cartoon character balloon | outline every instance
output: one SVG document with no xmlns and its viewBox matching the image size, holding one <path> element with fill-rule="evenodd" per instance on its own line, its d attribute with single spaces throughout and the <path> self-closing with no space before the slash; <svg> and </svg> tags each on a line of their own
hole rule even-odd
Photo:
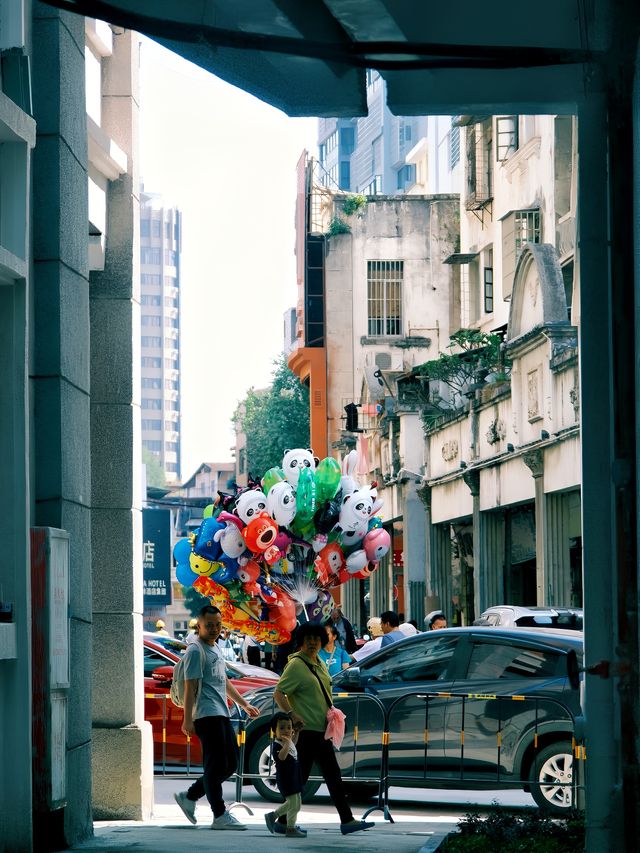
<svg viewBox="0 0 640 853">
<path fill-rule="evenodd" d="M 311 449 L 296 448 L 296 449 L 285 450 L 282 462 L 282 469 L 287 480 L 296 490 L 300 472 L 304 467 L 310 469 L 312 473 L 315 472 L 316 463 Z"/>
<path fill-rule="evenodd" d="M 288 527 L 294 519 L 296 512 L 296 500 L 293 486 L 288 481 L 281 481 L 272 486 L 267 495 L 266 504 L 266 510 L 279 526 Z"/>
<path fill-rule="evenodd" d="M 266 510 L 266 495 L 259 489 L 248 489 L 240 494 L 237 499 L 235 509 L 236 513 L 243 522 L 247 525 L 256 515 Z"/>
</svg>

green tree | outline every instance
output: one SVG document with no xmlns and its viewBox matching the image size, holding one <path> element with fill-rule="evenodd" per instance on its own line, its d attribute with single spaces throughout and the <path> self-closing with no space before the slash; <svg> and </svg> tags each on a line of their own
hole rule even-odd
<svg viewBox="0 0 640 853">
<path fill-rule="evenodd" d="M 157 456 L 155 455 L 144 446 L 142 449 L 142 460 L 146 467 L 147 485 L 160 488 L 164 488 L 166 485 L 165 473 Z"/>
<path fill-rule="evenodd" d="M 309 414 L 309 390 L 288 367 L 284 354 L 274 361 L 273 380 L 271 386 L 263 391 L 249 390 L 234 414 L 234 420 L 247 435 L 247 469 L 256 479 L 262 476 L 269 468 L 280 464 L 286 448 L 308 447 L 310 439 Z"/>
</svg>

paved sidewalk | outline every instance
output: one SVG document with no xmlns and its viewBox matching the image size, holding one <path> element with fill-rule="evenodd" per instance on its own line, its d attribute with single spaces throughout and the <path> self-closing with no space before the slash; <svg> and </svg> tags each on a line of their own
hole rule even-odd
<svg viewBox="0 0 640 853">
<path fill-rule="evenodd" d="M 419 820 L 412 816 L 398 816 L 395 823 L 386 822 L 378 812 L 370 816 L 377 823 L 373 829 L 347 836 L 341 835 L 338 822 L 329 822 L 328 816 L 301 810 L 298 823 L 309 831 L 307 839 L 289 839 L 269 834 L 264 823 L 264 815 L 269 808 L 252 808 L 254 815 L 247 815 L 243 808 L 234 808 L 234 814 L 248 826 L 247 831 L 211 831 L 209 822 L 200 822 L 195 826 L 190 825 L 176 807 L 161 806 L 151 821 L 143 823 L 131 822 L 98 822 L 95 826 L 95 838 L 71 849 L 75 851 L 98 851 L 145 853 L 208 853 L 220 849 L 228 853 L 280 853 L 284 851 L 327 851 L 333 849 L 364 853 L 433 853 L 447 834 L 456 828 L 456 822 L 425 817 Z"/>
</svg>

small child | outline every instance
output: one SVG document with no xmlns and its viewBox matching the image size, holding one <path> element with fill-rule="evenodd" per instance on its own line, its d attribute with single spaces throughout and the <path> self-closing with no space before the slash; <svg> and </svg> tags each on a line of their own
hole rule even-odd
<svg viewBox="0 0 640 853">
<path fill-rule="evenodd" d="M 307 832 L 296 825 L 296 818 L 301 807 L 302 780 L 297 756 L 296 743 L 299 735 L 294 730 L 290 714 L 279 712 L 272 717 L 270 724 L 271 731 L 274 738 L 273 747 L 273 753 L 276 771 L 276 783 L 280 792 L 285 798 L 285 802 L 274 811 L 265 814 L 265 822 L 270 832 L 275 833 L 282 830 L 276 829 L 278 818 L 286 816 L 286 837 L 306 837 Z"/>
</svg>

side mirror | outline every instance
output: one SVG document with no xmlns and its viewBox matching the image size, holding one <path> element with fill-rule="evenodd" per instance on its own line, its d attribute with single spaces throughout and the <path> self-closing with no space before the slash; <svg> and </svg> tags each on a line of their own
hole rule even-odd
<svg viewBox="0 0 640 853">
<path fill-rule="evenodd" d="M 580 669 L 577 656 L 576 651 L 572 649 L 568 651 L 566 656 L 567 670 L 567 676 L 572 689 L 577 690 L 580 688 Z"/>
<path fill-rule="evenodd" d="M 339 682 L 336 686 L 340 689 L 353 690 L 362 690 L 362 681 L 359 667 L 355 666 L 352 666 L 342 671 Z"/>
<path fill-rule="evenodd" d="M 173 676 L 173 667 L 168 665 L 163 665 L 152 671 L 151 676 L 155 681 L 164 684 L 168 684 L 172 682 Z"/>
</svg>

